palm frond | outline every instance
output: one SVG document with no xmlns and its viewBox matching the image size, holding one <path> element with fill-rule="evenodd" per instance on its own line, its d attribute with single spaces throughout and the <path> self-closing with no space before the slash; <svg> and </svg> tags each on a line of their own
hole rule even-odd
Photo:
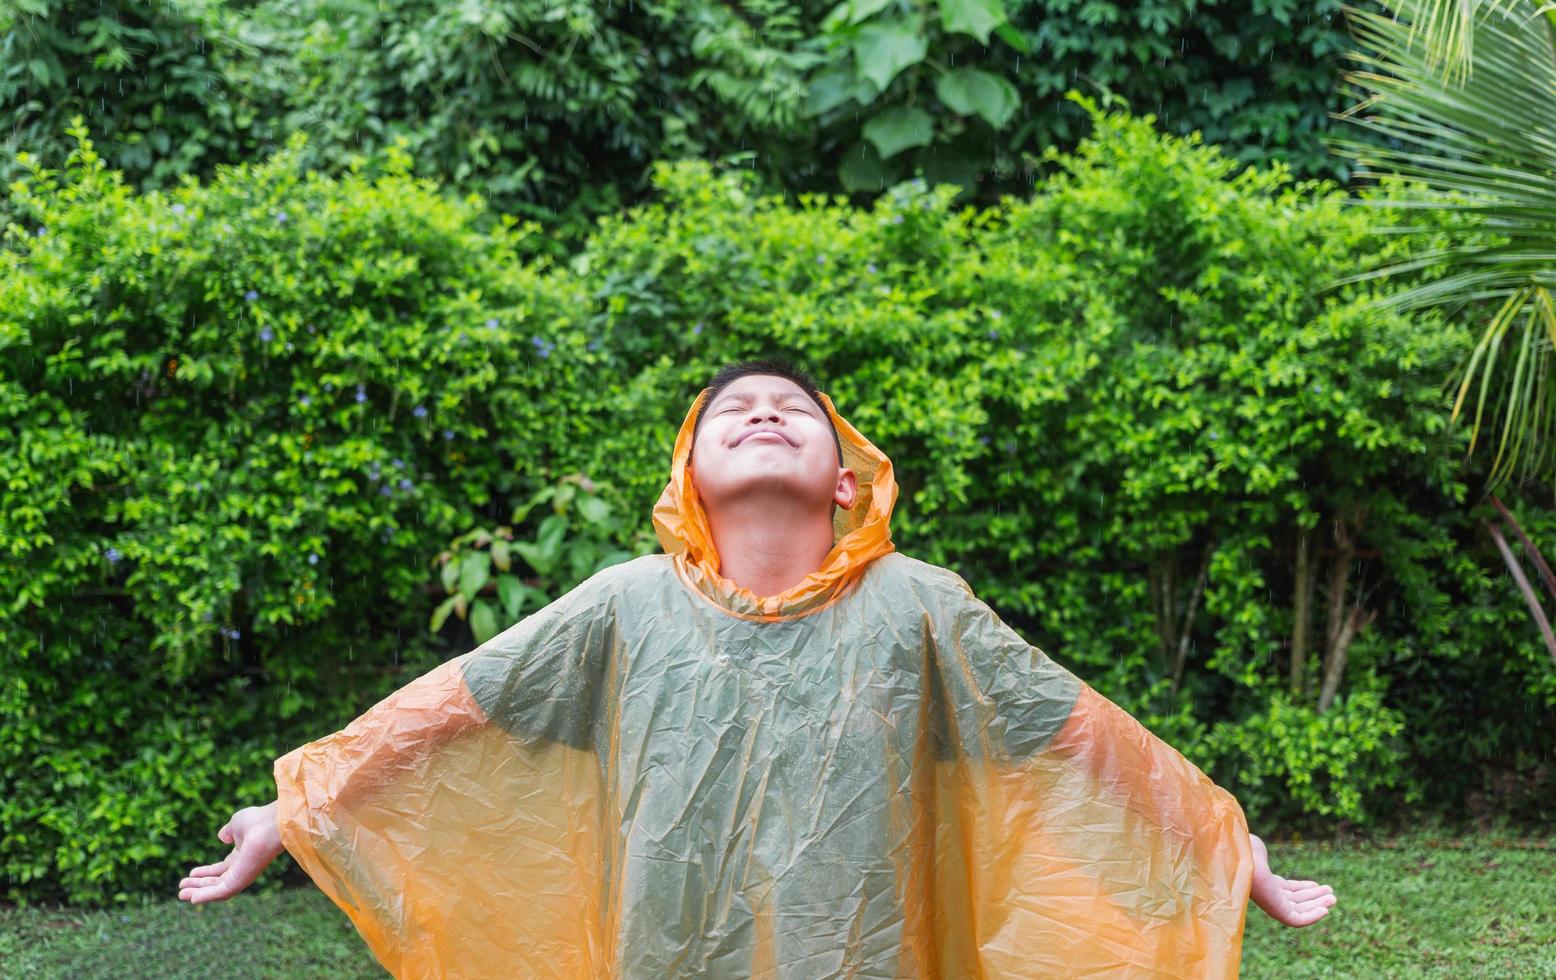
<svg viewBox="0 0 1556 980">
<path fill-rule="evenodd" d="M 1339 279 L 1332 286 L 1392 276 L 1411 276 L 1409 287 L 1375 301 L 1401 309 L 1431 306 L 1455 312 L 1495 311 L 1460 376 L 1452 417 L 1459 417 L 1472 387 L 1477 387 L 1470 451 L 1494 428 L 1499 432 L 1487 486 L 1551 469 L 1550 445 L 1556 438 L 1551 379 L 1556 327 L 1556 133 L 1556 39 L 1544 11 L 1529 0 L 1386 0 L 1393 16 L 1347 7 L 1346 13 L 1359 49 L 1352 57 L 1359 67 L 1342 74 L 1345 92 L 1358 102 L 1337 116 L 1383 137 L 1381 141 L 1329 137 L 1331 149 L 1358 162 L 1357 177 L 1399 176 L 1424 184 L 1429 194 L 1400 200 L 1368 199 L 1368 205 L 1440 220 L 1375 227 L 1380 234 L 1411 234 L 1427 228 L 1446 234 L 1448 244 Z M 1473 71 L 1455 72 L 1454 59 L 1472 57 Z"/>
</svg>

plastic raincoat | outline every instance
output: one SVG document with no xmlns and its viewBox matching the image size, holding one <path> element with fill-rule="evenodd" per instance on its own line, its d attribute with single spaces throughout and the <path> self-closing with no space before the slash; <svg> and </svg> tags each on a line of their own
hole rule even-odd
<svg viewBox="0 0 1556 980">
<path fill-rule="evenodd" d="M 487 642 L 410 682 L 335 734 L 299 747 L 274 763 L 284 847 L 352 921 L 380 963 L 398 977 L 891 977 L 1236 976 L 1253 864 L 1245 818 L 1237 802 L 1177 752 L 1005 625 L 954 572 L 896 553 L 887 526 L 896 494 L 890 461 L 824 401 L 861 488 L 854 508 L 837 511 L 835 544 L 823 567 L 783 594 L 761 598 L 725 579 L 686 464 L 700 393 L 675 439 L 671 478 L 652 515 L 664 552 L 607 568 Z"/>
</svg>

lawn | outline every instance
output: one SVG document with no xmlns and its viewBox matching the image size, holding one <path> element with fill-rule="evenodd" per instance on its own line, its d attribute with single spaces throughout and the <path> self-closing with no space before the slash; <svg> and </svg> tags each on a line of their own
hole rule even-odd
<svg viewBox="0 0 1556 980">
<path fill-rule="evenodd" d="M 1556 977 L 1556 838 L 1523 838 L 1489 832 L 1461 838 L 1420 831 L 1390 839 L 1270 843 L 1272 868 L 1279 873 L 1333 884 L 1340 901 L 1323 921 L 1301 930 L 1281 927 L 1250 906 L 1244 949 L 1245 978 L 1355 977 Z M 346 918 L 314 888 L 293 888 L 266 895 L 241 895 L 231 901 L 192 908 L 175 900 L 101 911 L 0 908 L 0 975 L 12 977 L 383 977 Z"/>
</svg>

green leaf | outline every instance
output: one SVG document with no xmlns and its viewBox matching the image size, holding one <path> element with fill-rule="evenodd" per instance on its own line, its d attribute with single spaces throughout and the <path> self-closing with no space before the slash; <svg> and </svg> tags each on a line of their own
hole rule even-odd
<svg viewBox="0 0 1556 980">
<path fill-rule="evenodd" d="M 526 595 L 523 584 L 515 575 L 500 575 L 497 580 L 496 589 L 500 602 L 509 619 L 518 620 L 523 608 Z"/>
<path fill-rule="evenodd" d="M 875 98 L 877 91 L 866 78 L 860 77 L 847 63 L 830 67 L 810 79 L 804 110 L 808 117 L 820 116 L 852 101 L 860 105 L 866 105 Z"/>
<path fill-rule="evenodd" d="M 1024 35 L 1011 24 L 1007 22 L 1002 24 L 993 32 L 1014 49 L 1023 54 L 1031 54 L 1031 46 Z"/>
<path fill-rule="evenodd" d="M 490 565 L 488 556 L 485 552 L 474 551 L 467 554 L 461 564 L 459 583 L 459 591 L 470 599 L 474 599 L 479 590 L 486 584 L 490 576 Z"/>
<path fill-rule="evenodd" d="M 979 115 L 997 129 L 1005 126 L 1019 105 L 1019 96 L 1016 87 L 1002 77 L 975 68 L 960 68 L 937 77 L 935 88 L 937 97 L 952 110 L 962 115 Z"/>
<path fill-rule="evenodd" d="M 978 38 L 981 44 L 987 45 L 990 31 L 1009 20 L 999 0 L 938 0 L 945 32 L 968 34 Z"/>
<path fill-rule="evenodd" d="M 555 561 L 549 558 L 542 549 L 532 542 L 516 541 L 512 546 L 523 558 L 528 565 L 539 575 L 548 576 L 552 570 Z"/>
<path fill-rule="evenodd" d="M 477 600 L 472 606 L 469 619 L 473 634 L 477 644 L 484 644 L 500 631 L 496 614 L 491 604 L 484 600 Z"/>
<path fill-rule="evenodd" d="M 927 40 L 919 33 L 912 22 L 903 17 L 869 24 L 861 28 L 851 41 L 859 74 L 872 82 L 877 91 L 883 91 L 903 69 L 923 60 L 927 53 Z"/>
<path fill-rule="evenodd" d="M 843 187 L 850 192 L 874 192 L 883 190 L 886 186 L 896 183 L 902 174 L 901 160 L 883 161 L 873 145 L 866 142 L 859 142 L 845 155 L 838 165 L 838 178 Z"/>
<path fill-rule="evenodd" d="M 449 560 L 444 563 L 441 570 L 441 582 L 446 591 L 451 593 L 455 591 L 460 577 L 460 570 L 461 566 L 457 556 L 451 556 Z"/>
<path fill-rule="evenodd" d="M 440 603 L 431 618 L 430 631 L 436 635 L 443 627 L 448 617 L 454 610 L 458 596 L 452 596 Z"/>
<path fill-rule="evenodd" d="M 598 525 L 604 524 L 608 522 L 611 510 L 609 503 L 601 498 L 590 496 L 582 496 L 577 499 L 577 506 L 580 513 L 588 523 Z"/>
<path fill-rule="evenodd" d="M 511 566 L 511 550 L 510 543 L 503 539 L 495 539 L 491 545 L 490 551 L 493 564 L 501 571 L 508 571 Z"/>
<path fill-rule="evenodd" d="M 549 515 L 541 524 L 537 539 L 537 543 L 549 566 L 554 566 L 561 553 L 562 542 L 567 531 L 567 520 L 559 515 Z"/>
<path fill-rule="evenodd" d="M 928 144 L 933 137 L 933 119 L 927 112 L 917 108 L 898 105 L 891 107 L 869 121 L 863 128 L 863 134 L 875 147 L 882 158 L 889 158 L 905 149 Z"/>
<path fill-rule="evenodd" d="M 833 33 L 844 27 L 857 24 L 892 4 L 895 0 L 843 0 L 826 15 L 821 25 L 824 32 Z"/>
</svg>

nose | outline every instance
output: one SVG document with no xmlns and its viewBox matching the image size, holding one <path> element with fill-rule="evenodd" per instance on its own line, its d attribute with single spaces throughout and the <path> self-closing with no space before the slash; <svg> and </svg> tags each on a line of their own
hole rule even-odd
<svg viewBox="0 0 1556 980">
<path fill-rule="evenodd" d="M 748 419 L 748 424 L 761 424 L 774 423 L 780 421 L 781 416 L 776 408 L 753 408 L 750 413 Z"/>
</svg>

